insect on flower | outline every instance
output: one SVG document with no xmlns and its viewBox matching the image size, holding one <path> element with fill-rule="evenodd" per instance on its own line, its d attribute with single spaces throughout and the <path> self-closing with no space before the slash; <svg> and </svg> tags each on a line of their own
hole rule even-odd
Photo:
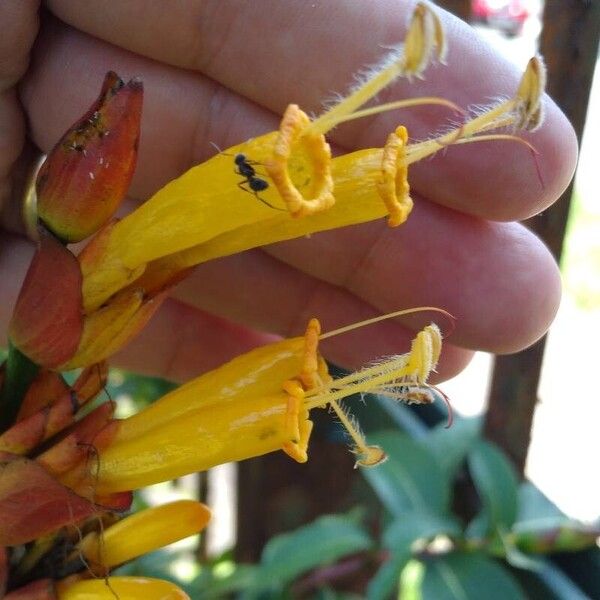
<svg viewBox="0 0 600 600">
<path fill-rule="evenodd" d="M 234 156 L 234 162 L 236 166 L 236 173 L 246 178 L 238 183 L 238 185 L 241 189 L 249 193 L 253 193 L 256 198 L 264 204 L 276 210 L 284 210 L 274 206 L 258 195 L 258 192 L 266 190 L 269 186 L 268 182 L 260 177 L 256 176 L 256 171 L 253 165 L 261 164 L 254 161 L 250 161 L 245 154 L 239 153 Z M 250 188 L 250 190 L 243 186 L 247 183 Z"/>
<path fill-rule="evenodd" d="M 235 173 L 245 178 L 237 184 L 239 188 L 246 192 L 254 195 L 259 201 L 273 209 L 282 211 L 285 210 L 274 206 L 257 194 L 269 188 L 269 183 L 264 179 L 257 176 L 255 166 L 262 163 L 250 160 L 244 153 L 238 153 L 234 155 Z M 231 154 L 224 152 L 215 144 L 210 142 L 221 154 L 228 156 L 233 156 Z M 250 189 L 246 188 L 246 183 Z"/>
</svg>

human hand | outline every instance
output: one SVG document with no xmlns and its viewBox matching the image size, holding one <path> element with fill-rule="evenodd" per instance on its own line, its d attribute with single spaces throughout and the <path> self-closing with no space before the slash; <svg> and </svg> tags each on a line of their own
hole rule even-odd
<svg viewBox="0 0 600 600">
<path fill-rule="evenodd" d="M 214 366 L 270 338 L 266 331 L 281 335 L 300 332 L 309 316 L 319 316 L 326 330 L 378 314 L 410 306 L 437 305 L 459 318 L 439 368 L 442 379 L 458 371 L 468 362 L 473 348 L 503 353 L 517 350 L 536 340 L 549 326 L 558 305 L 560 286 L 556 265 L 540 241 L 514 221 L 535 214 L 556 200 L 572 175 L 577 149 L 571 126 L 549 100 L 545 125 L 529 138 L 539 152 L 537 159 L 544 184 L 542 188 L 532 158 L 521 146 L 506 141 L 454 147 L 434 159 L 411 167 L 409 174 L 415 207 L 405 226 L 391 230 L 382 222 L 343 229 L 247 252 L 200 266 L 166 303 L 143 333 L 118 357 L 125 366 L 181 380 Z M 317 112 L 332 91 L 345 92 L 356 70 L 381 58 L 381 46 L 401 41 L 413 3 L 378 2 L 295 3 L 290 1 L 177 3 L 168 5 L 131 0 L 126 3 L 49 0 L 46 5 L 55 16 L 44 19 L 31 66 L 21 85 L 21 96 L 35 144 L 47 151 L 95 97 L 105 72 L 114 69 L 124 78 L 140 76 L 146 86 L 139 165 L 130 191 L 132 200 L 141 202 L 172 178 L 215 153 L 210 141 L 224 147 L 276 128 L 281 112 L 290 101 Z M 519 74 L 454 18 L 444 15 L 449 44 L 448 67 L 428 69 L 425 81 L 396 83 L 384 94 L 392 98 L 439 94 L 463 106 L 514 93 Z M 343 151 L 380 144 L 397 123 L 405 123 L 412 138 L 422 138 L 445 124 L 448 112 L 426 106 L 338 127 L 329 139 Z M 405 351 L 413 332 L 400 322 L 387 322 L 327 343 L 323 353 L 335 362 L 350 367 L 378 356 Z M 31 251 L 23 241 L 7 237 L 1 265 L 4 281 L 16 281 L 24 270 Z M 16 295 L 17 284 L 2 293 Z"/>
</svg>

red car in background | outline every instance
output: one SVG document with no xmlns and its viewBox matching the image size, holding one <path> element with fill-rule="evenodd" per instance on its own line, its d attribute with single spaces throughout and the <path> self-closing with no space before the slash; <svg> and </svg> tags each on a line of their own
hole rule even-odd
<svg viewBox="0 0 600 600">
<path fill-rule="evenodd" d="M 531 3 L 524 0 L 472 0 L 472 18 L 474 22 L 482 22 L 493 28 L 497 29 L 510 36 L 516 36 L 522 33 L 524 24 L 532 12 Z"/>
</svg>

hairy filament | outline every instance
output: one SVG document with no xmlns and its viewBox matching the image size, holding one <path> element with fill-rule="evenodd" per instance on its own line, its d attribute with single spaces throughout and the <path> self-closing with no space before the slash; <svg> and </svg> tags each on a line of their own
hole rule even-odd
<svg viewBox="0 0 600 600">
<path fill-rule="evenodd" d="M 468 138 L 459 139 L 455 144 L 464 144 L 483 141 L 489 141 L 504 140 L 518 142 L 525 146 L 531 151 L 536 154 L 538 154 L 538 152 L 532 144 L 526 140 L 517 136 L 509 134 L 485 134 L 483 135 L 478 135 Z"/>
<path fill-rule="evenodd" d="M 419 2 L 414 10 L 406 37 L 403 48 L 394 52 L 385 59 L 383 66 L 378 70 L 364 83 L 328 111 L 307 126 L 305 132 L 313 135 L 325 133 L 343 117 L 352 113 L 372 98 L 399 76 L 419 76 L 426 67 L 433 52 L 437 54 L 438 59 L 443 60 L 445 52 L 445 42 L 443 30 L 438 17 L 426 3 Z"/>
<path fill-rule="evenodd" d="M 443 314 L 449 319 L 451 323 L 454 323 L 455 318 L 452 314 L 445 310 L 434 306 L 423 306 L 400 310 L 375 317 L 352 324 L 320 335 L 318 339 L 322 340 L 352 331 L 382 321 L 406 315 L 420 312 L 431 311 L 437 312 Z"/>
<path fill-rule="evenodd" d="M 379 385 L 389 383 L 407 375 L 408 355 L 404 355 L 383 364 L 360 371 L 336 380 L 329 386 L 312 390 L 306 393 L 305 407 L 309 409 L 335 401 L 360 392 L 369 392 Z"/>
<path fill-rule="evenodd" d="M 364 452 L 367 446 L 366 441 L 357 423 L 356 419 L 352 417 L 351 413 L 347 407 L 342 407 L 340 403 L 336 401 L 330 401 L 329 404 L 339 419 L 341 423 L 354 442 L 355 448 L 360 452 Z"/>
<path fill-rule="evenodd" d="M 344 122 L 366 117 L 398 109 L 424 105 L 436 105 L 445 106 L 461 114 L 465 114 L 464 110 L 454 103 L 443 98 L 435 97 L 421 97 L 396 101 L 359 110 L 349 114 L 335 115 L 331 116 L 327 113 L 328 118 L 323 120 L 323 127 L 327 131 Z"/>
</svg>

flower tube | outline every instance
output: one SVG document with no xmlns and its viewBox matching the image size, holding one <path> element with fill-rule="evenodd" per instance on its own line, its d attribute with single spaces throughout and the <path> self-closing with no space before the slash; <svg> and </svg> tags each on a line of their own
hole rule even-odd
<svg viewBox="0 0 600 600">
<path fill-rule="evenodd" d="M 104 579 L 82 580 L 82 581 L 59 583 L 56 590 L 56 600 L 113 600 L 117 598 L 121 600 L 139 600 L 143 598 L 147 600 L 190 600 L 189 596 L 173 583 L 158 579 L 143 577 L 120 577 L 116 576 Z"/>
<path fill-rule="evenodd" d="M 139 279 L 146 269 L 186 269 L 205 261 L 248 249 L 317 232 L 374 220 L 388 215 L 389 226 L 398 226 L 406 220 L 412 207 L 408 181 L 408 166 L 453 144 L 498 139 L 520 140 L 510 135 L 494 135 L 489 132 L 501 127 L 512 126 L 532 129 L 540 123 L 544 73 L 543 62 L 535 57 L 530 62 L 514 97 L 465 122 L 447 133 L 422 142 L 408 144 L 408 133 L 402 125 L 391 132 L 384 147 L 361 150 L 332 158 L 322 133 L 312 133 L 313 122 L 295 105 L 290 105 L 284 114 L 279 130 L 237 145 L 197 166 L 166 186 L 131 214 L 101 231 L 80 256 L 83 278 L 83 294 L 86 311 L 93 310 L 118 290 Z M 260 202 L 251 202 L 238 190 L 231 156 L 242 154 L 263 165 L 273 184 L 261 194 L 268 203 L 289 211 L 276 211 Z M 342 100 L 337 120 L 328 119 L 323 122 L 331 128 L 340 122 L 396 107 L 396 103 L 354 113 Z"/>
<path fill-rule="evenodd" d="M 89 533 L 78 546 L 76 554 L 80 554 L 94 571 L 103 576 L 112 568 L 167 545 L 198 533 L 204 529 L 210 520 L 211 512 L 204 504 L 190 500 L 180 500 L 134 513 L 124 518 L 102 531 Z"/>
<path fill-rule="evenodd" d="M 125 420 L 113 422 L 106 432 L 101 432 L 93 442 L 97 449 L 97 464 L 92 474 L 87 460 L 59 475 L 60 482 L 85 497 L 112 494 L 175 478 L 188 473 L 204 470 L 225 462 L 237 461 L 282 449 L 297 462 L 305 462 L 312 425 L 310 410 L 328 407 L 334 411 L 352 440 L 352 451 L 358 455 L 357 465 L 372 466 L 384 460 L 386 454 L 379 448 L 368 445 L 354 420 L 342 404 L 343 399 L 355 393 L 384 391 L 399 400 L 409 402 L 431 402 L 434 398 L 426 393 L 428 375 L 435 369 L 441 350 L 441 333 L 433 323 L 417 335 L 409 353 L 384 360 L 377 364 L 338 380 L 330 376 L 325 362 L 318 352 L 318 341 L 337 332 L 321 335 L 319 322 L 314 319 L 309 322 L 305 335 L 261 347 L 231 361 L 217 370 L 205 374 L 163 397 L 139 413 Z M 413 311 L 400 311 L 397 315 Z"/>
</svg>

